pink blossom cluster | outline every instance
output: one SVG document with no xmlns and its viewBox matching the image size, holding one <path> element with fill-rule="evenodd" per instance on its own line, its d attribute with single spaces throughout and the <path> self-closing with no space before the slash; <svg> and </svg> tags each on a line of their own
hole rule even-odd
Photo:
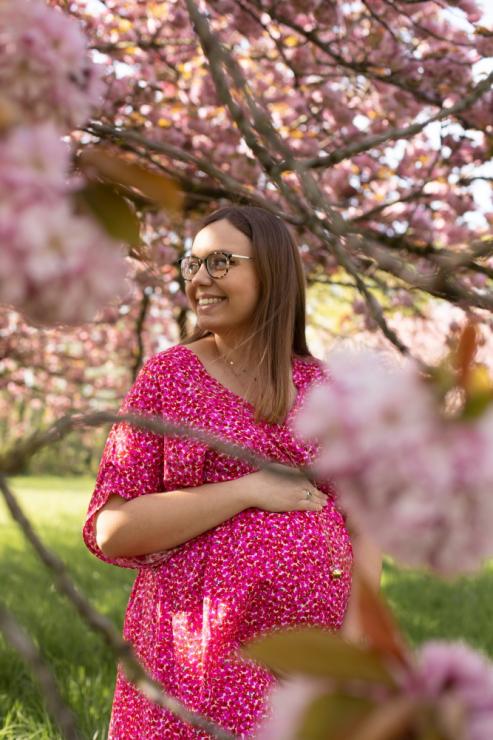
<svg viewBox="0 0 493 740">
<path fill-rule="evenodd" d="M 400 684 L 406 695 L 421 701 L 435 704 L 441 701 L 446 716 L 447 710 L 452 715 L 451 720 L 459 714 L 462 718 L 464 729 L 464 736 L 471 740 L 489 740 L 493 735 L 493 665 L 485 656 L 462 643 L 451 643 L 436 640 L 425 643 L 416 652 L 416 664 L 413 669 L 400 676 Z"/>
<path fill-rule="evenodd" d="M 103 83 L 99 65 L 94 64 L 88 56 L 87 41 L 77 22 L 66 14 L 39 0 L 4 0 L 0 5 L 0 85 L 3 100 L 11 105 L 25 122 L 35 122 L 48 119 L 54 120 L 64 128 L 73 128 L 84 123 L 94 106 L 102 101 Z"/>
<path fill-rule="evenodd" d="M 70 147 L 63 141 L 54 125 L 50 121 L 34 126 L 20 126 L 11 130 L 0 142 L 0 209 L 7 211 L 14 207 L 19 208 L 40 200 L 57 200 L 68 192 L 74 183 L 69 181 L 69 171 L 71 156 Z"/>
<path fill-rule="evenodd" d="M 0 141 L 0 238 L 2 246 L 0 254 L 0 302 L 13 306 L 24 313 L 32 322 L 40 324 L 71 324 L 91 320 L 98 309 L 123 290 L 126 271 L 125 259 L 117 244 L 113 243 L 92 218 L 75 213 L 70 194 L 75 182 L 69 180 L 70 151 L 51 122 L 37 126 L 15 128 Z"/>
<path fill-rule="evenodd" d="M 493 438 L 493 408 L 488 409 L 477 421 L 454 421 L 441 414 L 433 390 L 422 378 L 415 363 L 408 359 L 400 365 L 392 364 L 377 350 L 342 347 L 333 350 L 328 362 L 328 381 L 313 389 L 296 420 L 297 433 L 320 444 L 315 466 L 318 474 L 329 477 L 338 491 L 340 503 L 358 527 L 365 531 L 388 553 L 404 564 L 430 567 L 443 574 L 467 572 L 479 568 L 483 560 L 493 554 L 493 496 L 493 460 L 491 453 Z"/>
<path fill-rule="evenodd" d="M 0 257 L 0 300 L 17 308 L 34 324 L 79 324 L 92 319 L 98 309 L 117 295 L 124 287 L 125 263 L 119 248 L 112 243 L 92 219 L 73 213 L 66 198 L 49 205 L 37 202 L 16 212 L 0 211 L 0 237 L 3 247 Z"/>
<path fill-rule="evenodd" d="M 126 271 L 125 261 L 119 247 L 111 241 L 93 219 L 75 213 L 69 195 L 75 184 L 74 180 L 69 178 L 70 149 L 61 139 L 52 122 L 36 126 L 15 128 L 0 141 L 0 240 L 2 247 L 0 254 L 0 301 L 21 310 L 30 321 L 40 324 L 74 324 L 92 319 L 97 310 L 122 290 Z"/>
<path fill-rule="evenodd" d="M 416 702 L 416 716 L 420 707 L 433 707 L 441 727 L 448 727 L 447 737 L 466 738 L 470 740 L 490 740 L 493 736 L 493 664 L 482 654 L 462 643 L 450 643 L 443 641 L 430 641 L 422 645 L 417 651 L 410 667 L 400 671 L 394 671 L 398 693 Z M 270 715 L 260 726 L 256 735 L 256 740 L 294 740 L 298 737 L 303 716 L 314 701 L 331 692 L 331 686 L 321 678 L 298 675 L 285 680 L 273 690 L 270 696 Z M 380 701 L 393 697 L 384 688 Z"/>
<path fill-rule="evenodd" d="M 70 174 L 71 149 L 61 138 L 61 130 L 82 124 L 101 95 L 102 81 L 97 68 L 89 59 L 86 40 L 77 23 L 67 15 L 41 1 L 7 0 L 0 4 L 0 84 L 3 104 L 9 115 L 0 139 L 0 302 L 20 310 L 34 324 L 75 324 L 92 319 L 97 310 L 123 291 L 126 268 L 124 257 L 120 249 L 88 214 L 77 212 L 72 191 L 81 184 Z"/>
</svg>

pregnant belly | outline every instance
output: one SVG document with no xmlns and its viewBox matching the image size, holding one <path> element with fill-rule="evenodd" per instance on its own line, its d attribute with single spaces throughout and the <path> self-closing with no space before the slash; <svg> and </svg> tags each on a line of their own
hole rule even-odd
<svg viewBox="0 0 493 740">
<path fill-rule="evenodd" d="M 249 508 L 215 528 L 184 544 L 160 568 L 160 599 L 163 613 L 176 621 L 178 615 L 190 623 L 187 629 L 197 632 L 202 643 L 224 649 L 243 643 L 273 629 L 299 625 L 317 625 L 335 629 L 341 627 L 350 591 L 352 551 L 348 533 L 341 515 L 330 500 L 321 512 L 303 512 L 272 513 Z"/>
<path fill-rule="evenodd" d="M 276 513 L 253 509 L 247 509 L 210 532 L 215 546 L 224 552 L 229 550 L 236 563 L 247 569 L 253 568 L 268 578 L 277 575 L 282 564 L 308 571 L 331 565 L 346 567 L 351 558 L 351 551 L 348 533 L 341 515 L 332 504 L 328 503 L 321 512 L 299 511 Z"/>
<path fill-rule="evenodd" d="M 341 624 L 350 590 L 352 553 L 349 537 L 342 515 L 329 502 L 322 512 L 299 511 L 282 513 L 274 513 L 251 509 L 242 512 L 210 533 L 212 540 L 208 558 L 209 569 L 214 581 L 210 583 L 216 595 L 222 590 L 222 598 L 227 601 L 232 591 L 244 595 L 244 603 L 248 603 L 248 617 L 244 621 L 246 630 L 252 634 L 274 627 L 307 623 L 323 625 L 337 628 Z"/>
</svg>

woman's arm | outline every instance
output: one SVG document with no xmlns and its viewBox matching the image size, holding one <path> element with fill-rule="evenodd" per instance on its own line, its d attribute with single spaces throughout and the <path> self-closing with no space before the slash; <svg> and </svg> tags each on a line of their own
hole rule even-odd
<svg viewBox="0 0 493 740">
<path fill-rule="evenodd" d="M 128 501 L 117 495 L 112 495 L 97 516 L 95 525 L 97 543 L 106 557 L 128 557 L 147 554 L 173 548 L 232 517 L 249 506 L 244 493 L 244 486 L 240 485 L 239 479 L 222 483 L 207 484 L 194 488 L 147 494 Z"/>
<path fill-rule="evenodd" d="M 111 495 L 96 517 L 95 529 L 96 541 L 103 554 L 110 558 L 129 557 L 158 552 L 176 547 L 231 518 L 246 508 L 255 507 L 274 512 L 298 510 L 320 510 L 325 503 L 327 496 L 313 487 L 306 478 L 286 479 L 266 471 L 258 471 L 233 480 L 166 492 L 149 493 L 127 501 L 117 495 Z M 308 486 L 314 493 L 310 500 L 306 500 L 304 492 Z"/>
<path fill-rule="evenodd" d="M 353 560 L 353 581 L 347 611 L 341 631 L 342 636 L 352 642 L 365 643 L 366 637 L 360 621 L 358 603 L 359 599 L 358 588 L 358 575 L 361 574 L 369 585 L 378 592 L 380 588 L 380 584 L 382 565 L 382 554 L 373 541 L 365 534 L 352 532 Z"/>
</svg>

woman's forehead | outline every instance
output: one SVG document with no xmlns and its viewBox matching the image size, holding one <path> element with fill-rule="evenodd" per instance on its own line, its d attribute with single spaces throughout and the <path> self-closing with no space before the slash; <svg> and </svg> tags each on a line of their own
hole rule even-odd
<svg viewBox="0 0 493 740">
<path fill-rule="evenodd" d="M 237 229 L 223 218 L 222 220 L 209 224 L 200 230 L 195 237 L 192 247 L 192 250 L 195 254 L 202 253 L 198 256 L 204 256 L 213 251 L 221 250 L 249 256 L 252 250 L 250 241 L 247 236 Z"/>
</svg>

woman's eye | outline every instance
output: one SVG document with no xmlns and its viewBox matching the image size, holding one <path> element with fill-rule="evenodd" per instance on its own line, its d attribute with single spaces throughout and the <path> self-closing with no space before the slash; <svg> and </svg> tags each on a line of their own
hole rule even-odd
<svg viewBox="0 0 493 740">
<path fill-rule="evenodd" d="M 224 269 L 227 265 L 228 263 L 226 259 L 222 258 L 217 258 L 214 262 L 214 267 L 218 269 Z"/>
</svg>

